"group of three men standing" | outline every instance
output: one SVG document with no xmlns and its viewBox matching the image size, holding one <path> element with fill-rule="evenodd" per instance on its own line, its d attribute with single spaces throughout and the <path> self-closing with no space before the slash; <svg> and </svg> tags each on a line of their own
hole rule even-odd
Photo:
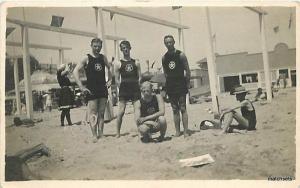
<svg viewBox="0 0 300 188">
<path fill-rule="evenodd" d="M 130 42 L 125 40 L 120 43 L 120 49 L 123 54 L 122 60 L 116 62 L 114 67 L 116 83 L 119 91 L 119 110 L 117 118 L 117 132 L 116 136 L 120 138 L 120 130 L 127 102 L 132 101 L 134 108 L 135 121 L 142 136 L 142 141 L 148 142 L 151 133 L 161 131 L 157 141 L 163 141 L 166 130 L 166 120 L 164 117 L 164 102 L 161 96 L 152 94 L 152 90 L 151 83 L 147 82 L 141 83 L 141 72 L 140 63 L 135 59 L 131 58 L 130 53 L 131 47 Z M 100 53 L 102 46 L 102 41 L 98 38 L 94 38 L 91 42 L 92 53 L 87 55 L 75 68 L 73 72 L 75 80 L 82 92 L 87 93 L 88 107 L 88 121 L 92 126 L 94 141 L 97 141 L 103 134 L 104 114 L 108 96 L 107 86 L 112 78 L 110 67 L 106 57 Z M 188 115 L 186 109 L 186 95 L 188 91 L 190 80 L 190 72 L 188 62 L 185 54 L 174 47 L 175 41 L 173 36 L 169 35 L 164 37 L 164 41 L 167 51 L 162 59 L 162 64 L 166 79 L 166 91 L 170 101 L 173 111 L 173 115 L 176 132 L 174 136 L 180 136 L 180 112 L 184 129 L 183 133 L 185 137 L 189 135 L 188 130 Z M 79 78 L 79 71 L 84 68 L 87 79 L 87 86 L 83 85 Z M 107 67 L 108 79 L 107 83 L 105 77 L 105 67 Z"/>
</svg>

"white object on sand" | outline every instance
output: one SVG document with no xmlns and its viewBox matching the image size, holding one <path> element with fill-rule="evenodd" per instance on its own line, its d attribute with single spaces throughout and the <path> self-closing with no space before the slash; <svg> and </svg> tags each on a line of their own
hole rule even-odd
<svg viewBox="0 0 300 188">
<path fill-rule="evenodd" d="M 206 154 L 201 156 L 190 158 L 184 159 L 180 159 L 179 162 L 180 162 L 182 167 L 189 166 L 187 167 L 196 166 L 212 163 L 215 162 L 213 158 L 209 155 L 211 154 Z"/>
</svg>

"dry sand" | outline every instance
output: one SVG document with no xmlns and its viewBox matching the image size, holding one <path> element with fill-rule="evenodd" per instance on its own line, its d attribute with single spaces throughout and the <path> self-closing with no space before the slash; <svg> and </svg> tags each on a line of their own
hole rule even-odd
<svg viewBox="0 0 300 188">
<path fill-rule="evenodd" d="M 230 134 L 218 136 L 214 136 L 214 130 L 199 131 L 199 124 L 202 120 L 213 118 L 205 109 L 210 107 L 211 103 L 192 104 L 188 106 L 189 120 L 189 127 L 194 134 L 184 140 L 183 136 L 176 138 L 172 137 L 174 130 L 170 105 L 166 103 L 166 116 L 168 125 L 167 134 L 167 141 L 160 143 L 154 143 L 144 144 L 139 141 L 135 125 L 133 121 L 133 110 L 131 106 L 127 107 L 121 131 L 123 135 L 119 140 L 114 137 L 115 131 L 115 120 L 105 125 L 104 132 L 105 136 L 96 143 L 92 143 L 90 127 L 82 125 L 76 125 L 64 127 L 60 127 L 59 117 L 60 113 L 57 109 L 49 112 L 35 114 L 35 118 L 43 118 L 44 121 L 33 127 L 8 127 L 12 122 L 12 116 L 6 116 L 6 155 L 14 155 L 17 151 L 31 147 L 42 142 L 51 149 L 51 157 L 44 156 L 28 162 L 29 168 L 35 173 L 45 177 L 45 179 L 66 180 L 145 180 L 194 179 L 198 180 L 213 179 L 260 179 L 265 180 L 270 176 L 295 176 L 296 153 L 295 140 L 296 112 L 296 88 L 288 88 L 279 91 L 271 104 L 263 105 L 255 104 L 258 119 L 257 130 L 243 134 Z M 200 156 L 208 153 L 214 158 L 215 163 L 210 164 L 195 168 L 180 166 L 179 159 Z M 71 117 L 74 123 L 84 118 L 85 108 L 71 109 Z M 220 98 L 220 105 L 225 106 L 235 104 L 235 97 L 224 93 Z"/>
</svg>

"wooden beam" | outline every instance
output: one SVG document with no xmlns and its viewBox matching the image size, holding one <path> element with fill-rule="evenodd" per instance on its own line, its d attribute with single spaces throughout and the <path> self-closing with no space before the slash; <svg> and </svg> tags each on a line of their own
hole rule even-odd
<svg viewBox="0 0 300 188">
<path fill-rule="evenodd" d="M 188 28 L 190 27 L 186 26 L 172 22 L 164 20 L 154 17 L 138 13 L 122 9 L 118 8 L 103 7 L 103 10 L 109 12 L 116 14 L 133 18 L 140 20 L 157 24 L 163 25 L 165 26 L 174 28 L 179 29 L 190 29 Z"/>
<path fill-rule="evenodd" d="M 26 106 L 26 110 L 27 118 L 32 119 L 33 117 L 33 110 L 32 93 L 30 71 L 30 58 L 29 54 L 28 35 L 28 28 L 26 27 L 22 27 L 22 32 L 23 54 L 23 61 L 24 79 L 25 90 Z"/>
<path fill-rule="evenodd" d="M 105 35 L 104 21 L 103 16 L 103 12 L 102 8 L 95 7 L 96 24 L 97 32 L 97 37 L 99 37 L 103 38 Z M 112 93 L 111 88 L 108 88 L 108 92 L 109 96 L 105 110 L 104 116 L 104 120 L 106 121 L 110 121 L 112 120 L 114 116 L 112 102 Z M 107 57 L 107 44 L 105 40 L 104 39 L 102 46 L 103 50 L 103 54 Z M 108 71 L 105 72 L 108 74 Z"/>
<path fill-rule="evenodd" d="M 91 38 L 97 37 L 97 33 L 88 32 L 71 29 L 64 28 L 60 28 L 46 25 L 35 23 L 24 21 L 19 20 L 15 19 L 7 18 L 6 20 L 11 23 L 19 25 L 28 27 L 29 28 L 41 30 L 56 32 L 61 33 L 77 35 L 88 37 L 93 37 Z M 105 35 L 105 39 L 110 40 L 125 40 L 125 38 L 123 37 L 114 36 L 110 35 Z"/>
<path fill-rule="evenodd" d="M 250 10 L 259 14 L 262 14 L 267 15 L 267 12 L 261 9 L 262 8 L 252 7 L 244 7 Z"/>
<path fill-rule="evenodd" d="M 211 28 L 210 20 L 209 11 L 207 7 L 205 7 L 205 17 L 207 32 L 206 30 L 207 36 L 207 59 L 208 71 L 210 87 L 212 100 L 212 110 L 214 114 L 218 114 L 219 112 L 218 101 L 217 96 L 217 85 L 215 61 L 215 55 L 213 47 L 213 42 Z"/>
<path fill-rule="evenodd" d="M 21 102 L 20 98 L 19 83 L 19 74 L 17 58 L 13 58 L 14 70 L 14 78 L 15 90 L 16 102 L 17 110 L 17 114 L 20 115 L 21 113 Z"/>
<path fill-rule="evenodd" d="M 61 66 L 64 62 L 64 50 L 60 49 L 59 52 L 59 63 Z"/>
<path fill-rule="evenodd" d="M 271 102 L 272 100 L 271 80 L 269 64 L 269 60 L 267 48 L 266 43 L 265 26 L 264 16 L 263 14 L 259 14 L 260 18 L 261 32 L 260 31 L 261 37 L 262 53 L 263 57 L 263 61 L 265 77 L 265 85 L 267 94 L 267 98 L 268 102 Z"/>
<path fill-rule="evenodd" d="M 29 48 L 37 48 L 42 49 L 57 50 L 70 50 L 73 48 L 67 47 L 61 47 L 48 45 L 36 44 L 29 44 Z M 6 45 L 9 46 L 13 46 L 22 47 L 22 43 L 9 41 L 6 41 Z"/>
</svg>

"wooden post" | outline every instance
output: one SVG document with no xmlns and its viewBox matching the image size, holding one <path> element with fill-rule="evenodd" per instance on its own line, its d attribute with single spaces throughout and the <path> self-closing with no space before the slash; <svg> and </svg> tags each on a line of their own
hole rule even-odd
<svg viewBox="0 0 300 188">
<path fill-rule="evenodd" d="M 212 110 L 214 114 L 218 114 L 219 112 L 217 96 L 217 84 L 216 79 L 215 60 L 215 54 L 213 50 L 213 41 L 212 37 L 210 19 L 208 9 L 209 8 L 205 7 L 205 18 L 207 26 L 206 29 L 207 27 L 207 59 L 209 78 L 210 86 L 212 101 Z"/>
<path fill-rule="evenodd" d="M 120 58 L 120 53 L 119 46 L 119 42 L 118 40 L 116 44 L 117 54 L 117 60 L 121 59 Z"/>
<path fill-rule="evenodd" d="M 118 48 L 117 44 L 117 40 L 114 40 L 114 58 L 117 59 L 117 52 Z"/>
<path fill-rule="evenodd" d="M 184 37 L 184 31 L 185 30 L 181 29 L 182 39 L 182 51 L 185 52 L 185 48 Z"/>
<path fill-rule="evenodd" d="M 259 14 L 259 17 L 261 29 L 261 40 L 263 60 L 264 67 L 265 79 L 265 85 L 267 94 L 267 98 L 268 102 L 271 102 L 272 100 L 272 95 L 271 86 L 270 75 L 269 60 L 268 53 L 266 45 L 265 27 L 264 15 L 263 14 Z"/>
<path fill-rule="evenodd" d="M 179 49 L 182 50 L 181 47 L 181 31 L 178 27 L 178 41 Z"/>
<path fill-rule="evenodd" d="M 257 74 L 258 82 L 257 86 L 258 88 L 262 88 L 262 84 L 261 71 L 258 71 Z"/>
<path fill-rule="evenodd" d="M 290 77 L 286 80 L 288 81 L 287 85 L 288 87 L 292 87 L 291 73 L 291 68 L 288 68 L 288 77 Z M 272 78 L 271 77 L 271 79 L 272 79 Z M 271 81 L 272 83 L 272 80 Z"/>
<path fill-rule="evenodd" d="M 183 34 L 182 36 L 183 30 L 179 28 L 178 31 L 178 36 L 179 42 L 178 40 L 179 44 L 179 49 L 183 52 L 184 52 L 183 41 L 183 36 L 182 38 Z"/>
<path fill-rule="evenodd" d="M 18 60 L 17 58 L 13 58 L 14 68 L 14 76 L 15 92 L 16 100 L 17 110 L 17 114 L 21 114 L 21 102 L 20 98 L 19 83 L 19 76 L 18 63 L 17 59 Z"/>
<path fill-rule="evenodd" d="M 59 49 L 59 65 L 62 65 L 64 62 L 64 50 L 63 49 Z"/>
<path fill-rule="evenodd" d="M 240 73 L 238 74 L 239 78 L 239 84 L 242 85 L 243 83 L 242 78 L 242 74 Z"/>
<path fill-rule="evenodd" d="M 32 92 L 31 83 L 30 64 L 29 48 L 28 41 L 28 28 L 26 27 L 22 27 L 22 35 L 23 53 L 23 61 L 24 79 L 25 94 L 26 100 L 26 110 L 27 118 L 32 119 L 33 115 L 33 111 Z"/>
<path fill-rule="evenodd" d="M 101 8 L 95 7 L 96 21 L 97 32 L 97 36 L 103 40 L 102 46 L 103 52 L 104 55 L 107 56 L 107 49 L 105 37 L 104 23 L 103 16 L 103 9 Z M 106 108 L 105 113 L 105 121 L 110 121 L 112 120 L 114 116 L 112 102 L 111 103 L 112 97 L 112 92 L 110 87 L 108 90 L 109 97 Z"/>
</svg>

